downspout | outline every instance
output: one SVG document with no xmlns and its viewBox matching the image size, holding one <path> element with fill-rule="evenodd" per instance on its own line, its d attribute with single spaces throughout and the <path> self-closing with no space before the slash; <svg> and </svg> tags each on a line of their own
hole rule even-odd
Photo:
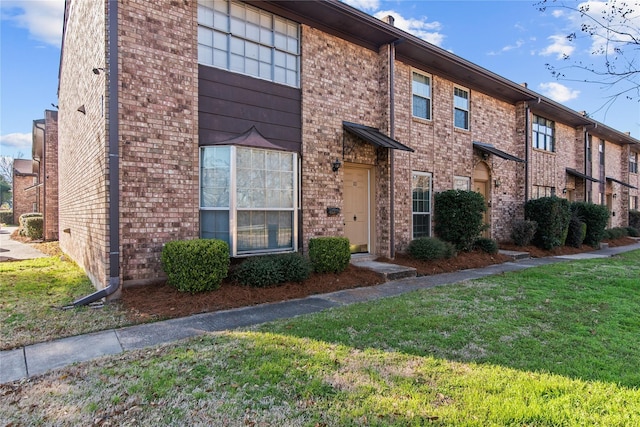
<svg viewBox="0 0 640 427">
<path fill-rule="evenodd" d="M 589 136 L 589 132 L 586 127 L 583 128 L 584 138 L 584 170 L 587 175 L 587 168 L 589 164 L 587 157 L 589 143 L 588 140 Z M 592 185 L 589 180 L 585 180 L 585 184 L 584 199 L 585 202 L 589 202 L 588 197 L 590 192 L 589 190 Z M 588 177 L 592 173 L 589 170 Z"/>
<path fill-rule="evenodd" d="M 120 286 L 120 274 L 119 203 L 119 132 L 118 107 L 118 1 L 109 1 L 108 12 L 109 16 L 108 27 L 108 80 L 109 102 L 108 114 L 109 120 L 108 128 L 109 132 L 108 152 L 109 156 L 109 188 L 108 192 L 109 202 L 109 218 L 108 222 L 109 228 L 109 285 L 105 288 L 72 302 L 74 307 L 85 305 L 113 294 Z"/>
<path fill-rule="evenodd" d="M 395 69 L 394 71 L 395 53 L 395 46 L 398 41 L 389 44 L 389 116 L 390 138 L 395 140 L 395 92 L 394 88 L 395 84 L 394 79 Z M 390 161 L 390 257 L 392 260 L 395 256 L 395 180 L 394 149 L 389 149 Z M 390 24 L 393 24 L 393 18 L 390 17 Z"/>
</svg>

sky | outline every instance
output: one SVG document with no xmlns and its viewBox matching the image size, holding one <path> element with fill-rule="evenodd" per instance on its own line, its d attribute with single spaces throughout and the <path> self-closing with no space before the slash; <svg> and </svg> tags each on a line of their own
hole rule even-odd
<svg viewBox="0 0 640 427">
<path fill-rule="evenodd" d="M 583 82 L 594 77 L 570 66 L 578 64 L 604 64 L 606 47 L 602 43 L 602 38 L 590 37 L 580 31 L 580 15 L 560 5 L 575 7 L 588 4 L 575 1 L 554 2 L 543 12 L 534 0 L 425 0 L 419 1 L 397 0 L 342 0 L 378 19 L 390 14 L 394 16 L 396 26 L 516 83 L 526 82 L 529 88 L 576 111 L 585 111 L 594 119 L 622 132 L 630 132 L 633 137 L 640 138 L 640 96 L 628 100 L 624 94 L 611 103 L 607 101 L 624 86 Z M 57 105 L 57 86 L 64 6 L 64 0 L 0 0 L 0 155 L 18 158 L 30 158 L 33 120 L 44 118 L 44 111 Z M 640 27 L 640 3 L 636 0 L 637 10 L 629 14 L 636 33 Z M 557 79 L 548 68 L 547 64 L 564 70 L 564 78 Z M 599 13 L 603 2 L 589 1 L 589 11 Z M 567 36 L 575 33 L 577 37 L 571 40 Z"/>
</svg>

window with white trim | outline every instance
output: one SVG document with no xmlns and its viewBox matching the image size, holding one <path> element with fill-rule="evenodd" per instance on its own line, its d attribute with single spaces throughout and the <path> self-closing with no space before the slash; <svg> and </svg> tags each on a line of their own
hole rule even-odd
<svg viewBox="0 0 640 427">
<path fill-rule="evenodd" d="M 638 173 L 638 153 L 631 153 L 629 156 L 629 172 L 632 173 Z"/>
<path fill-rule="evenodd" d="M 413 239 L 430 236 L 431 232 L 431 211 L 432 177 L 430 173 L 413 171 L 412 176 L 412 215 Z"/>
<path fill-rule="evenodd" d="M 469 91 L 459 87 L 454 87 L 454 126 L 460 129 L 469 130 Z"/>
<path fill-rule="evenodd" d="M 216 238 L 226 241 L 230 246 L 232 256 L 274 252 L 284 252 L 297 250 L 297 153 L 236 146 L 210 146 L 201 148 L 200 221 L 202 238 Z"/>
<path fill-rule="evenodd" d="M 412 74 L 412 115 L 415 117 L 428 120 L 431 120 L 431 77 L 427 75 L 421 74 L 414 71 Z"/>
<path fill-rule="evenodd" d="M 555 123 L 552 121 L 536 115 L 533 115 L 532 134 L 533 132 L 533 147 L 537 149 L 553 152 L 555 151 Z"/>
<path fill-rule="evenodd" d="M 531 199 L 537 199 L 539 198 L 555 196 L 556 195 L 556 191 L 555 187 L 545 186 L 534 185 L 533 184 L 532 189 Z"/>
<path fill-rule="evenodd" d="M 638 209 L 638 196 L 634 196 L 630 195 L 629 200 L 629 209 L 632 210 L 637 211 Z"/>
<path fill-rule="evenodd" d="M 227 0 L 198 0 L 198 59 L 199 63 L 272 81 L 299 88 L 300 70 L 300 33 L 299 24 L 246 4 Z"/>
</svg>

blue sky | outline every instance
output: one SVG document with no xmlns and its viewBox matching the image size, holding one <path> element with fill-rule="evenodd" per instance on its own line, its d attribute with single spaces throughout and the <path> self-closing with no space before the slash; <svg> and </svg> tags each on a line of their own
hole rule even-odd
<svg viewBox="0 0 640 427">
<path fill-rule="evenodd" d="M 572 32 L 580 33 L 580 16 L 562 8 L 551 8 L 541 13 L 532 0 L 504 0 L 500 1 L 474 0 L 459 1 L 425 0 L 419 1 L 343 0 L 351 5 L 380 18 L 390 14 L 394 15 L 396 25 L 457 55 L 517 83 L 527 82 L 530 88 L 577 111 L 587 111 L 591 117 L 621 131 L 630 131 L 633 137 L 640 138 L 640 104 L 637 99 L 629 100 L 622 96 L 610 107 L 603 107 L 614 91 L 601 84 L 588 84 L 581 82 L 586 76 L 573 70 L 567 76 L 579 81 L 556 80 L 544 65 L 549 64 L 557 66 L 569 65 L 579 60 L 598 63 L 603 57 L 591 53 L 596 46 L 594 39 L 582 36 L 571 42 L 565 37 Z M 43 118 L 45 109 L 53 109 L 52 104 L 57 104 L 57 81 L 61 40 L 64 0 L 1 0 L 0 93 L 0 155 L 16 157 L 30 158 L 31 132 L 33 120 Z M 591 10 L 597 11 L 602 3 L 591 1 Z M 640 29 L 640 12 L 633 17 Z M 566 5 L 577 6 L 579 2 L 567 0 Z M 570 55 L 570 60 L 563 59 L 564 55 Z"/>
</svg>

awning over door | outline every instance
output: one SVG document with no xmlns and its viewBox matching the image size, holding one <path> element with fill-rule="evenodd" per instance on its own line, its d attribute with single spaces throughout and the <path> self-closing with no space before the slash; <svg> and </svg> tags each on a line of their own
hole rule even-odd
<svg viewBox="0 0 640 427">
<path fill-rule="evenodd" d="M 566 168 L 566 173 L 575 177 L 576 177 L 594 182 L 601 182 L 597 179 L 592 177 L 577 171 L 577 170 L 570 168 Z"/>
<path fill-rule="evenodd" d="M 343 128 L 349 132 L 374 145 L 379 147 L 402 150 L 412 152 L 414 152 L 414 150 L 387 136 L 382 133 L 376 128 L 366 126 L 359 124 L 343 121 Z"/>
<path fill-rule="evenodd" d="M 616 179 L 611 177 L 606 177 L 606 180 L 615 182 L 623 186 L 634 189 L 636 189 L 638 188 L 632 185 Z"/>
<path fill-rule="evenodd" d="M 518 162 L 525 162 L 525 160 L 519 158 L 496 148 L 491 144 L 484 143 L 473 141 L 473 147 L 485 153 L 492 154 L 504 159 L 513 161 Z"/>
</svg>

